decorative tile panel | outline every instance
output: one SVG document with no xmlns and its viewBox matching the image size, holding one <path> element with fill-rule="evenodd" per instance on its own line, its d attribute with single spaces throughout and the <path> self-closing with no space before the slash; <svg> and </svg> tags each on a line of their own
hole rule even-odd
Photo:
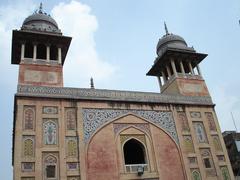
<svg viewBox="0 0 240 180">
<path fill-rule="evenodd" d="M 179 122 L 180 122 L 182 132 L 189 132 L 190 130 L 187 118 L 185 112 L 178 112 L 177 114 Z"/>
<path fill-rule="evenodd" d="M 67 163 L 67 170 L 71 170 L 70 171 L 74 170 L 78 170 L 79 168 L 79 163 L 77 162 L 71 162 Z"/>
<path fill-rule="evenodd" d="M 193 165 L 197 164 L 197 158 L 195 157 L 188 157 L 189 164 L 195 164 Z"/>
<path fill-rule="evenodd" d="M 201 118 L 201 113 L 199 112 L 190 112 L 190 116 L 193 118 Z"/>
<path fill-rule="evenodd" d="M 43 141 L 45 145 L 56 145 L 58 140 L 58 130 L 57 119 L 43 119 L 44 123 L 43 124 Z"/>
<path fill-rule="evenodd" d="M 22 172 L 34 172 L 35 167 L 35 163 L 33 162 L 23 162 L 22 165 Z"/>
<path fill-rule="evenodd" d="M 224 155 L 217 155 L 218 161 L 223 162 L 225 161 L 225 159 Z"/>
<path fill-rule="evenodd" d="M 23 136 L 23 156 L 26 157 L 34 157 L 35 151 L 34 152 L 35 146 L 34 147 L 35 140 L 34 136 Z"/>
<path fill-rule="evenodd" d="M 216 151 L 222 151 L 222 148 L 219 137 L 217 135 L 213 135 L 215 136 L 212 136 L 213 140 L 213 143 Z"/>
<path fill-rule="evenodd" d="M 231 180 L 231 176 L 230 178 L 229 172 L 227 166 L 223 166 L 221 167 L 220 167 L 223 179 L 224 180 Z"/>
<path fill-rule="evenodd" d="M 74 108 L 65 108 L 65 116 L 66 126 L 67 130 L 76 130 L 76 109 Z"/>
<path fill-rule="evenodd" d="M 24 119 L 23 117 L 24 121 L 23 126 L 24 126 L 24 130 L 33 130 L 35 129 L 34 124 L 35 126 L 35 107 L 33 106 L 24 106 Z"/>
<path fill-rule="evenodd" d="M 168 132 L 171 137 L 178 143 L 178 139 L 177 135 L 174 121 L 171 112 L 161 111 L 153 111 L 133 110 L 123 110 L 103 109 L 83 109 L 83 117 L 84 135 L 84 139 L 85 143 L 87 143 L 91 137 L 99 128 L 108 123 L 122 116 L 126 115 L 130 113 L 134 114 L 139 117 L 143 118 L 159 127 Z"/>
<path fill-rule="evenodd" d="M 77 137 L 66 137 L 67 149 L 67 156 L 72 157 L 77 157 L 78 152 Z"/>
<path fill-rule="evenodd" d="M 190 153 L 194 153 L 194 151 L 195 153 L 194 148 L 191 136 L 190 135 L 188 136 L 183 136 L 184 146 L 184 150 L 185 148 L 186 152 Z"/>
<path fill-rule="evenodd" d="M 54 106 L 44 106 L 42 112 L 43 110 L 43 114 L 58 114 L 58 107 Z"/>
<path fill-rule="evenodd" d="M 209 125 L 209 129 L 212 131 L 217 131 L 213 116 L 214 115 L 210 112 L 206 112 L 205 115 L 207 119 Z"/>
<path fill-rule="evenodd" d="M 35 180 L 35 177 L 22 177 L 21 180 Z"/>
<path fill-rule="evenodd" d="M 67 177 L 67 180 L 80 180 L 80 177 L 78 176 L 71 176 Z"/>
<path fill-rule="evenodd" d="M 192 175 L 192 180 L 202 180 L 201 175 L 199 169 L 191 169 Z"/>
<path fill-rule="evenodd" d="M 193 122 L 194 130 L 195 128 L 195 133 L 199 143 L 208 143 L 208 142 L 204 126 L 202 122 Z"/>
</svg>

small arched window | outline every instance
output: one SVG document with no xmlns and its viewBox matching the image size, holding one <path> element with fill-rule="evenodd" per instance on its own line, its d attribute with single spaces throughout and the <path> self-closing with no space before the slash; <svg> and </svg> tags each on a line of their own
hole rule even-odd
<svg viewBox="0 0 240 180">
<path fill-rule="evenodd" d="M 56 179 L 57 177 L 57 158 L 51 155 L 50 155 L 46 157 L 44 162 L 45 164 L 45 175 L 46 179 Z"/>
<path fill-rule="evenodd" d="M 130 139 L 125 143 L 123 148 L 124 152 L 124 156 L 125 164 L 146 164 L 146 156 L 145 149 L 142 143 L 141 144 L 138 140 L 132 139 Z"/>
</svg>

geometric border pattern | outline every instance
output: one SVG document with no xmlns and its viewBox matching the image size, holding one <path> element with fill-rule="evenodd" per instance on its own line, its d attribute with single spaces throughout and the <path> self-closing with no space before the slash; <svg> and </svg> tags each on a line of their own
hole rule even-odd
<svg viewBox="0 0 240 180">
<path fill-rule="evenodd" d="M 84 138 L 84 142 L 87 143 L 90 139 L 93 134 L 101 127 L 108 123 L 117 118 L 125 115 L 129 113 L 131 113 L 137 116 L 147 120 L 152 123 L 159 127 L 168 132 L 168 134 L 177 142 L 175 143 L 179 143 L 176 131 L 176 129 L 172 114 L 171 112 L 165 111 L 157 111 L 145 110 L 147 111 L 141 110 L 124 110 L 118 109 L 120 110 L 106 109 L 85 109 L 85 107 L 82 111 L 83 115 Z"/>
<path fill-rule="evenodd" d="M 210 96 L 193 96 L 173 95 L 169 95 L 157 93 L 147 92 L 126 91 L 112 90 L 81 88 L 54 87 L 34 86 L 22 85 L 18 85 L 17 93 L 16 96 L 44 97 L 55 98 L 77 99 L 94 100 L 120 101 L 129 102 L 135 102 L 158 103 L 168 103 L 187 104 L 210 105 L 214 105 Z"/>
</svg>

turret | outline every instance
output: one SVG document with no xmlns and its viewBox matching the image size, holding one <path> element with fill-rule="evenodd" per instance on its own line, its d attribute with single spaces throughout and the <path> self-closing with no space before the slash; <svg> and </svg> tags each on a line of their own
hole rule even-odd
<svg viewBox="0 0 240 180">
<path fill-rule="evenodd" d="M 49 15 L 42 10 L 42 3 L 39 8 L 36 12 L 25 19 L 20 30 L 13 30 L 12 39 L 12 53 L 11 64 L 20 64 L 19 72 L 18 85 L 31 85 L 50 86 L 63 87 L 63 74 L 62 69 L 71 40 L 71 37 L 63 36 L 55 20 Z"/>
<path fill-rule="evenodd" d="M 166 34 L 160 39 L 157 45 L 156 52 L 157 50 L 157 56 L 155 60 L 153 65 L 147 74 L 149 76 L 156 76 L 158 79 L 161 93 L 170 94 L 179 94 L 189 96 L 209 96 L 208 90 L 202 76 L 200 69 L 199 64 L 208 54 L 198 53 L 193 47 L 189 47 L 186 42 L 183 38 L 177 35 L 169 33 L 165 23 L 165 28 Z"/>
</svg>

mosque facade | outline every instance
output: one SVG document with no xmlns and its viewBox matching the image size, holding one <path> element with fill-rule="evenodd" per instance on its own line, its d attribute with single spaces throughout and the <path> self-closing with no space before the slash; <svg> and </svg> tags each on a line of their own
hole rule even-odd
<svg viewBox="0 0 240 180">
<path fill-rule="evenodd" d="M 53 18 L 44 12 L 40 6 L 39 10 L 25 19 L 20 30 L 13 30 L 11 63 L 19 65 L 18 85 L 14 103 L 13 151 L 12 155 L 13 175 L 15 180 L 131 180 L 233 180 L 234 178 L 230 163 L 224 143 L 212 100 L 200 70 L 199 64 L 208 55 L 196 51 L 193 47 L 189 47 L 182 37 L 169 33 L 166 27 L 166 34 L 159 41 L 157 45 L 157 56 L 147 75 L 157 77 L 160 88 L 160 93 L 95 89 L 93 85 L 89 88 L 68 88 L 63 86 L 63 66 L 71 41 L 71 37 L 64 36 Z"/>
</svg>

